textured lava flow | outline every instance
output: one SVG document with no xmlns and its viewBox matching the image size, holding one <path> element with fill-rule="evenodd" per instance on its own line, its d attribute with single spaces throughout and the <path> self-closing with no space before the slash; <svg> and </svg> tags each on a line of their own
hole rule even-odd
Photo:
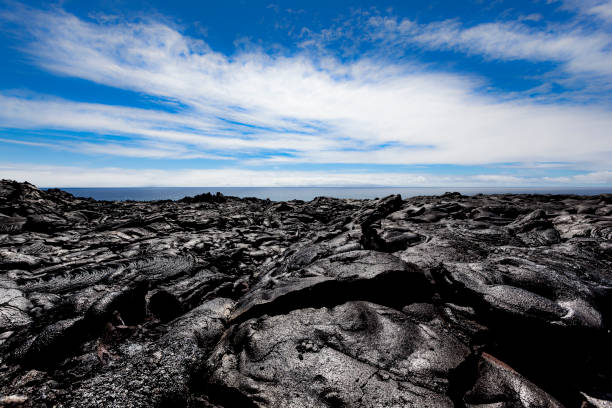
<svg viewBox="0 0 612 408">
<path fill-rule="evenodd" d="M 466 197 L 454 192 L 434 197 L 389 197 L 373 200 L 318 198 L 312 201 L 277 202 L 206 194 L 177 201 L 139 202 L 108 202 L 79 198 L 59 190 L 41 191 L 31 184 L 0 181 L 0 407 L 411 407 L 612 407 L 612 196 L 499 195 Z"/>
</svg>

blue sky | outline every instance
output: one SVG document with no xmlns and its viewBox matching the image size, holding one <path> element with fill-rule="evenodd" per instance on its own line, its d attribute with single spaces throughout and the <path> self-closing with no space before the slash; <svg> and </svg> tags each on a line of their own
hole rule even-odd
<svg viewBox="0 0 612 408">
<path fill-rule="evenodd" d="M 612 185 L 612 0 L 452 1 L 409 2 L 307 1 L 100 1 L 20 2 L 0 0 L 0 171 L 0 177 L 30 181 L 41 186 L 291 186 L 364 185 L 427 186 L 565 186 Z"/>
</svg>

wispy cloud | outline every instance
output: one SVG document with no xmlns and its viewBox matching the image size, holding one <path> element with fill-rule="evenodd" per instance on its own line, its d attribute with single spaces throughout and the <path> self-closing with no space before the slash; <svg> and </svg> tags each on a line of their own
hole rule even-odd
<svg viewBox="0 0 612 408">
<path fill-rule="evenodd" d="M 565 8 L 578 11 L 582 14 L 589 17 L 595 17 L 606 22 L 612 22 L 612 0 L 563 0 L 562 2 Z"/>
<path fill-rule="evenodd" d="M 573 74 L 594 74 L 612 77 L 612 36 L 604 31 L 594 32 L 587 29 L 562 27 L 553 25 L 547 28 L 533 28 L 518 22 L 495 22 L 466 27 L 454 19 L 437 23 L 419 24 L 406 19 L 386 18 L 380 16 L 369 18 L 369 24 L 374 29 L 373 35 L 381 40 L 390 42 L 411 43 L 432 49 L 449 49 L 483 56 L 494 59 L 511 60 L 525 60 L 541 62 L 555 62 L 563 64 L 563 69 Z"/>
<path fill-rule="evenodd" d="M 139 157 L 208 158 L 247 160 L 252 165 L 269 165 L 274 163 L 449 164 L 477 164 L 523 162 L 553 162 L 584 163 L 604 172 L 610 168 L 612 116 L 606 107 L 536 103 L 525 97 L 501 100 L 475 92 L 482 84 L 481 79 L 454 73 L 428 72 L 425 66 L 368 55 L 349 62 L 307 49 L 293 54 L 272 56 L 257 50 L 243 51 L 231 56 L 214 51 L 205 43 L 182 34 L 178 29 L 154 20 L 126 21 L 119 19 L 82 20 L 62 10 L 43 11 L 21 7 L 4 13 L 2 19 L 18 24 L 29 35 L 23 49 L 34 64 L 57 75 L 80 78 L 103 85 L 133 91 L 176 106 L 170 110 L 163 107 L 147 109 L 78 102 L 45 95 L 0 91 L 0 127 L 16 129 L 47 129 L 94 133 L 98 138 L 71 144 L 85 153 Z M 370 39 L 391 44 L 411 43 L 434 49 L 451 49 L 502 59 L 554 60 L 562 63 L 568 72 L 612 75 L 610 38 L 600 33 L 537 31 L 519 23 L 490 23 L 467 28 L 454 20 L 424 25 L 396 18 L 371 17 L 367 21 Z M 291 180 L 288 184 L 325 182 L 323 174 L 287 174 L 256 172 L 253 177 L 274 184 L 276 180 Z M 181 175 L 188 185 L 212 184 L 214 178 L 185 170 Z M 227 169 L 211 175 L 228 184 L 234 174 L 251 174 Z M 162 181 L 178 174 L 149 171 L 148 175 Z M 85 179 L 64 177 L 75 185 L 88 185 L 84 180 L 95 180 L 94 173 Z M 411 184 L 410 174 L 403 182 L 395 174 L 387 181 L 399 184 Z M 356 176 L 334 175 L 330 180 L 351 182 Z M 133 179 L 142 184 L 141 176 L 133 175 L 123 181 L 131 185 Z M 2 173 L 19 175 L 19 170 L 4 169 Z M 493 176 L 471 181 L 496 182 Z M 363 181 L 380 176 L 359 175 Z M 124 141 L 107 136 L 125 136 Z M 245 177 L 238 177 L 247 186 Z"/>
<path fill-rule="evenodd" d="M 93 132 L 102 135 L 124 135 L 151 142 L 163 141 L 193 147 L 202 151 L 231 153 L 268 149 L 281 150 L 287 148 L 288 142 L 297 142 L 300 147 L 313 149 L 321 148 L 328 143 L 299 129 L 282 131 L 278 129 L 267 131 L 241 124 L 232 125 L 226 120 L 207 117 L 207 113 L 196 110 L 189 110 L 175 114 L 157 110 L 77 102 L 41 95 L 24 97 L 0 92 L 0 126 L 23 129 L 54 129 Z"/>
<path fill-rule="evenodd" d="M 612 32 L 608 23 L 612 22 L 612 0 L 554 0 L 548 3 L 558 3 L 557 10 L 571 11 L 572 17 L 561 22 L 546 21 L 545 17 L 536 13 L 521 15 L 514 19 L 500 16 L 494 21 L 466 24 L 457 18 L 423 23 L 417 20 L 390 14 L 372 13 L 368 11 L 358 10 L 348 19 L 328 28 L 314 32 L 307 29 L 303 31 L 304 38 L 300 43 L 303 48 L 325 50 L 338 46 L 348 55 L 358 55 L 364 52 L 394 56 L 407 56 L 424 51 L 452 51 L 460 54 L 498 62 L 519 61 L 550 65 L 537 73 L 542 82 L 562 84 L 576 99 L 579 95 L 610 101 L 609 93 L 612 88 Z M 550 90 L 551 86 L 541 86 L 540 91 Z M 550 102 L 554 95 L 549 93 Z"/>
<path fill-rule="evenodd" d="M 587 10 L 589 14 L 593 14 L 609 22 L 612 22 L 612 1 L 606 1 L 595 5 Z"/>
</svg>

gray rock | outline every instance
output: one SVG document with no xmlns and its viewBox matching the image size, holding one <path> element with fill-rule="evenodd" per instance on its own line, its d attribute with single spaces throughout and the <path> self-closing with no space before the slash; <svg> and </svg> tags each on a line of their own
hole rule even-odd
<svg viewBox="0 0 612 408">
<path fill-rule="evenodd" d="M 118 407 L 184 406 L 202 403 L 190 392 L 192 377 L 199 372 L 201 365 L 223 333 L 233 302 L 228 299 L 218 298 L 201 305 L 173 321 L 163 328 L 163 335 L 158 339 L 147 339 L 118 345 L 112 361 L 106 369 L 93 367 L 95 376 L 72 386 L 62 402 L 67 406 L 92 407 Z M 95 360 L 94 365 L 100 364 Z"/>
<path fill-rule="evenodd" d="M 272 271 L 262 276 L 259 282 L 242 298 L 232 316 L 231 321 L 239 321 L 258 315 L 283 312 L 303 306 L 317 306 L 339 304 L 345 299 L 361 299 L 378 300 L 388 304 L 402 305 L 427 298 L 431 291 L 429 284 L 421 270 L 414 265 L 408 264 L 391 255 L 373 251 L 350 251 L 319 260 L 304 268 L 296 270 L 281 269 Z"/>
<path fill-rule="evenodd" d="M 463 401 L 468 408 L 562 408 L 564 407 L 552 397 L 522 376 L 509 366 L 490 355 L 484 353 L 477 363 L 477 380 L 463 397 Z"/>
<path fill-rule="evenodd" d="M 228 331 L 208 361 L 211 376 L 207 380 L 213 394 L 227 405 L 233 401 L 253 401 L 253 406 L 282 407 L 375 406 L 382 407 L 417 406 L 422 407 L 452 407 L 453 403 L 447 395 L 451 373 L 460 365 L 469 354 L 467 347 L 441 327 L 420 323 L 393 309 L 366 302 L 350 302 L 331 309 L 301 309 L 282 316 L 264 317 L 248 321 Z"/>
<path fill-rule="evenodd" d="M 607 406 L 612 388 L 612 243 L 612 194 L 587 197 L 564 195 L 479 195 L 468 197 L 457 193 L 401 199 L 398 195 L 372 200 L 320 198 L 282 202 L 208 194 L 179 201 L 109 202 L 78 198 L 57 189 L 42 191 L 30 184 L 4 180 L 0 182 L 0 393 L 6 401 L 32 406 L 179 406 L 183 407 L 324 406 L 470 406 L 474 407 Z"/>
</svg>

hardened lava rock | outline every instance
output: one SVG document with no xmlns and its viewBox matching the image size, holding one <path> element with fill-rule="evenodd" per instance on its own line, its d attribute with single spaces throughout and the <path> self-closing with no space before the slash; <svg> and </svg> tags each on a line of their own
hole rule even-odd
<svg viewBox="0 0 612 408">
<path fill-rule="evenodd" d="M 455 407 L 475 408 L 612 407 L 612 195 L 480 195 L 468 197 L 458 193 L 403 199 L 398 195 L 372 200 L 317 198 L 309 202 L 296 200 L 284 202 L 206 194 L 177 201 L 111 202 L 75 197 L 58 189 L 40 190 L 31 184 L 2 180 L 0 184 L 0 407 Z"/>
</svg>

